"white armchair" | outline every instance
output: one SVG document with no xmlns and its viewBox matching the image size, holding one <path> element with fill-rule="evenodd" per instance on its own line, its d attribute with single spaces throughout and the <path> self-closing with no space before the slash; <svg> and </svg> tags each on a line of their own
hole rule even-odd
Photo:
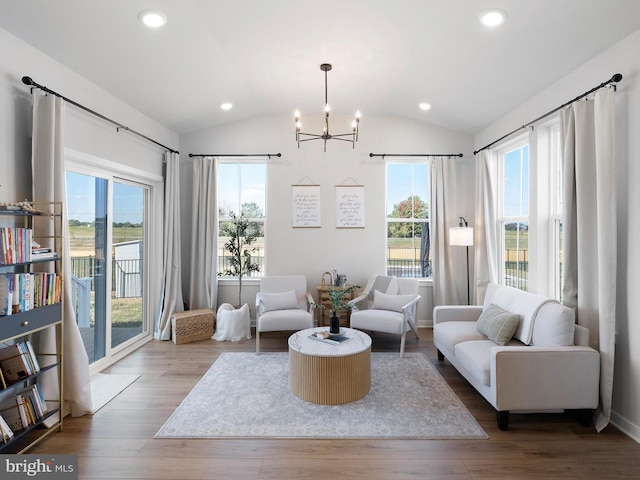
<svg viewBox="0 0 640 480">
<path fill-rule="evenodd" d="M 311 295 L 307 290 L 306 277 L 302 275 L 292 275 L 290 276 L 266 276 L 260 278 L 260 290 L 256 296 L 256 310 L 257 314 L 256 327 L 256 353 L 260 353 L 260 332 L 299 330 L 313 327 L 313 321 L 312 310 L 315 304 Z"/>
<path fill-rule="evenodd" d="M 401 335 L 400 357 L 403 357 L 407 331 L 411 330 L 419 339 L 416 323 L 417 304 L 420 298 L 418 294 L 418 280 L 414 278 L 402 278 L 390 276 L 374 275 L 369 280 L 362 294 L 351 301 L 347 304 L 353 309 L 350 318 L 350 326 L 356 329 L 382 332 L 387 333 Z"/>
</svg>

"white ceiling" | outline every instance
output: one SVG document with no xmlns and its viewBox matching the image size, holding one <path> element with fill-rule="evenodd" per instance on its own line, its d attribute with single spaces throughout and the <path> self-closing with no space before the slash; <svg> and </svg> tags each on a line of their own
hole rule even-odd
<svg viewBox="0 0 640 480">
<path fill-rule="evenodd" d="M 334 65 L 328 75 L 329 99 L 333 113 L 350 114 L 360 108 L 364 127 L 367 114 L 382 113 L 406 117 L 473 134 L 640 27 L 640 0 L 283 0 L 0 0 L 0 26 L 174 131 L 183 133 L 263 114 L 292 113 L 297 108 L 308 114 L 320 114 L 324 99 L 324 75 L 318 66 L 325 61 Z M 146 29 L 137 20 L 138 11 L 151 8 L 161 10 L 169 16 L 167 26 L 158 30 Z M 479 11 L 496 6 L 509 12 L 508 22 L 491 30 L 477 22 Z M 434 107 L 425 113 L 416 106 L 424 100 Z M 226 113 L 218 107 L 227 100 L 235 107 Z M 602 72 L 602 82 L 617 72 Z M 33 78 L 36 82 L 47 85 L 47 78 Z M 58 92 L 73 99 L 73 92 Z"/>
</svg>

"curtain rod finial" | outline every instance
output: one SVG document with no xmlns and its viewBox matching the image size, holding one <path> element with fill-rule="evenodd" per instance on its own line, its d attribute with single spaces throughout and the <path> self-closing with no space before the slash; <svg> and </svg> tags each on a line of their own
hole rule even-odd
<svg viewBox="0 0 640 480">
<path fill-rule="evenodd" d="M 27 76 L 23 76 L 22 78 L 22 82 L 26 85 L 33 85 L 33 80 L 31 77 Z"/>
<path fill-rule="evenodd" d="M 623 75 L 619 73 L 615 73 L 611 79 L 611 81 L 616 82 L 616 83 L 621 81 L 623 79 Z"/>
</svg>

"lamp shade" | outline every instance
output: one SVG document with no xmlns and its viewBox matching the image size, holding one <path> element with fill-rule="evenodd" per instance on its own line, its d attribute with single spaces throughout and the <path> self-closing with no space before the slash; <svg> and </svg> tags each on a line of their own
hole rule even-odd
<svg viewBox="0 0 640 480">
<path fill-rule="evenodd" d="M 449 227 L 449 242 L 451 246 L 471 246 L 474 244 L 473 235 L 473 227 L 461 226 L 463 227 Z"/>
</svg>

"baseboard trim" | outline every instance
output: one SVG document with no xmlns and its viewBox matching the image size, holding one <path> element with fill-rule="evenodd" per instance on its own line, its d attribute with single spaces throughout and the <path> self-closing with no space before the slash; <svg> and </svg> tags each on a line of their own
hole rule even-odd
<svg viewBox="0 0 640 480">
<path fill-rule="evenodd" d="M 610 423 L 623 433 L 635 441 L 635 442 L 640 444 L 640 426 L 634 424 L 628 420 L 612 411 L 610 419 Z"/>
</svg>

